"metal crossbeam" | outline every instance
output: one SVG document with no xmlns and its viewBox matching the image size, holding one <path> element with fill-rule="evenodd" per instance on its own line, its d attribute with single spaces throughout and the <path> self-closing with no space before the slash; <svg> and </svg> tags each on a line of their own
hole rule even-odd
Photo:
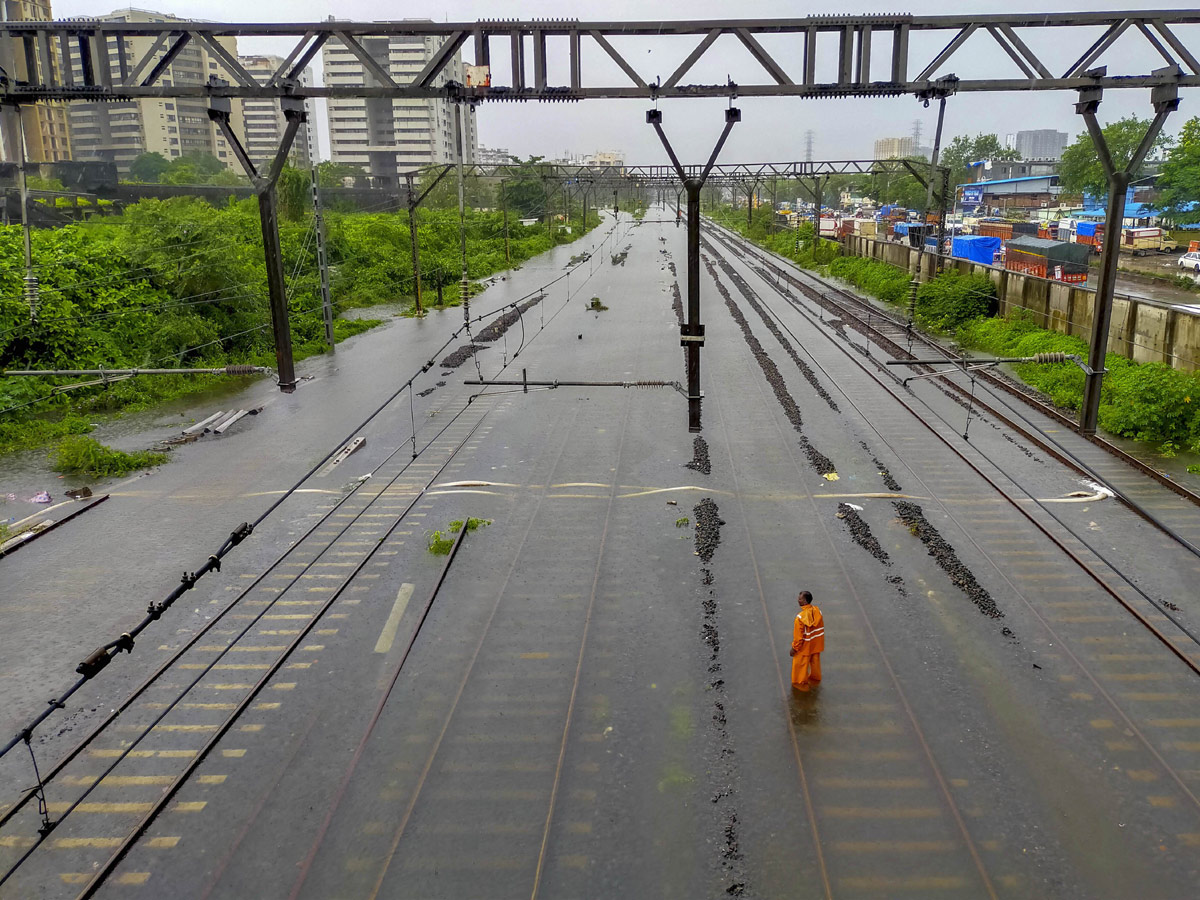
<svg viewBox="0 0 1200 900">
<path fill-rule="evenodd" d="M 594 166 L 554 163 L 513 163 L 495 164 L 464 164 L 464 175 L 485 178 L 538 177 L 556 181 L 578 181 L 598 184 L 644 186 L 677 185 L 680 181 L 680 172 L 684 179 L 700 179 L 705 169 L 705 164 L 665 164 L 610 166 Z M 836 160 L 713 164 L 705 180 L 709 184 L 741 184 L 774 180 L 792 180 L 834 175 L 913 175 L 924 186 L 929 164 L 901 159 L 877 160 Z M 449 164 L 438 164 L 398 175 L 402 180 L 409 175 L 418 178 L 439 173 L 453 167 Z"/>
<path fill-rule="evenodd" d="M 470 23 L 399 22 L 239 23 L 186 22 L 134 23 L 73 21 L 0 23 L 0 42 L 38 51 L 16 54 L 32 63 L 0 80 L 0 97 L 15 102 L 60 99 L 163 97 L 275 97 L 285 93 L 302 98 L 355 97 L 444 97 L 474 101 L 757 96 L 833 97 L 926 94 L 948 78 L 957 92 L 1146 88 L 1164 84 L 1200 87 L 1200 9 L 941 16 L 875 15 L 661 22 L 485 21 Z M 292 38 L 288 70 L 260 80 L 232 66 L 234 85 L 163 83 L 163 76 L 175 54 L 191 41 L 212 48 L 223 38 Z M 372 76 L 370 85 L 298 85 L 292 76 L 329 38 L 344 45 L 359 58 Z M 441 42 L 422 72 L 399 80 L 363 49 L 363 38 L 394 35 L 428 37 Z M 753 61 L 755 74 L 742 83 L 687 83 L 688 74 L 705 61 L 732 59 L 728 51 Z M 691 52 L 672 71 L 650 71 L 660 56 L 650 57 L 640 49 L 665 37 L 695 38 Z M 491 67 L 488 82 L 465 87 L 446 78 L 460 48 L 477 64 Z M 1174 68 L 1168 73 L 1140 70 L 1124 42 L 1137 41 Z M 995 55 L 977 52 L 984 46 L 999 46 L 1012 72 L 996 77 L 987 70 Z M 127 59 L 124 38 L 149 37 L 149 47 L 136 60 Z M 81 73 L 50 61 L 72 46 Z M 1025 38 L 1049 33 L 1051 49 L 1035 53 Z M 569 72 L 568 84 L 550 85 L 547 72 Z M 508 66 L 491 66 L 493 50 L 510 55 Z M 825 72 L 835 73 L 832 81 L 817 80 Z M 872 65 L 886 77 L 872 79 Z"/>
</svg>

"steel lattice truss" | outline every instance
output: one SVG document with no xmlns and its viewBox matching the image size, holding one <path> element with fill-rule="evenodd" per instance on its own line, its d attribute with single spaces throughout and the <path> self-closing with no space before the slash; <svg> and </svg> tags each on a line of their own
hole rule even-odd
<svg viewBox="0 0 1200 900">
<path fill-rule="evenodd" d="M 929 163 L 904 159 L 879 160 L 837 160 L 714 164 L 706 184 L 741 185 L 841 175 L 911 175 L 923 181 L 929 172 Z M 464 164 L 464 175 L 492 179 L 542 178 L 548 181 L 605 185 L 612 187 L 677 187 L 681 182 L 673 165 L 592 166 L 556 163 L 514 163 L 507 164 Z M 411 173 L 417 177 L 431 176 L 456 168 L 452 163 L 421 168 Z M 683 165 L 687 178 L 697 177 L 704 165 Z"/>
<path fill-rule="evenodd" d="M 638 22 L 523 21 L 258 24 L 194 22 L 109 23 L 80 20 L 0 23 L 0 57 L 20 60 L 0 83 L 0 97 L 19 103 L 45 99 L 216 96 L 245 97 L 445 97 L 475 101 L 754 96 L 831 97 L 994 91 L 1151 87 L 1159 84 L 1200 85 L 1200 41 L 1192 27 L 1200 24 L 1200 10 L 925 16 L 900 15 L 820 16 L 787 19 Z M 442 39 L 438 50 L 415 78 L 400 83 L 364 49 L 364 37 L 402 35 Z M 327 42 L 340 43 L 357 56 L 371 76 L 372 85 L 302 86 L 297 76 Z M 296 42 L 279 69 L 263 81 L 251 74 L 219 43 L 219 37 L 291 38 Z M 163 74 L 188 44 L 201 45 L 218 58 L 236 83 L 163 84 Z M 760 75 L 742 83 L 699 84 L 686 82 L 689 72 L 707 56 L 719 60 L 732 43 L 757 62 Z M 665 79 L 648 72 L 639 47 L 666 36 L 693 37 L 694 48 Z M 1159 56 L 1165 65 L 1153 71 L 1130 69 L 1137 54 L 1107 51 L 1128 33 Z M 1006 77 L 983 74 L 976 36 L 1002 49 L 1012 64 Z M 462 48 L 478 67 L 465 85 L 447 81 L 448 66 Z M 148 50 L 134 54 L 125 38 L 151 37 Z M 1030 49 L 1049 32 L 1051 51 Z M 786 45 L 786 53 L 768 50 L 763 42 Z M 79 66 L 59 65 L 75 52 Z M 552 84 L 550 72 L 561 73 L 564 83 Z"/>
</svg>

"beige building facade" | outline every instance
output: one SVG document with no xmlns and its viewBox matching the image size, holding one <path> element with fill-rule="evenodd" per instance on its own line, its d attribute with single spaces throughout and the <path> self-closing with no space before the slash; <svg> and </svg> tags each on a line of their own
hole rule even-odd
<svg viewBox="0 0 1200 900">
<path fill-rule="evenodd" d="M 260 170 L 274 159 L 286 128 L 286 120 L 281 111 L 279 100 L 272 98 L 248 98 L 241 101 L 245 132 L 239 133 L 249 156 Z M 306 101 L 309 121 L 298 128 L 289 156 L 290 163 L 297 168 L 308 169 L 315 164 L 315 135 L 311 103 Z M 277 56 L 242 55 L 238 61 L 258 82 L 265 83 L 284 63 L 284 59 Z M 308 86 L 313 83 L 311 70 L 307 68 L 302 71 L 298 80 L 301 85 Z"/>
<path fill-rule="evenodd" d="M 332 161 L 357 166 L 382 183 L 394 183 L 402 173 L 430 165 L 452 162 L 454 158 L 454 105 L 440 99 L 379 98 L 329 98 L 327 112 Z M 364 49 L 397 84 L 410 83 L 437 51 L 440 42 L 433 37 L 405 35 L 368 36 L 361 40 Z M 338 40 L 329 40 L 322 49 L 325 86 L 377 86 L 377 81 L 356 55 Z M 474 109 L 464 103 L 462 110 L 466 162 L 474 162 L 478 145 Z M 462 56 L 457 53 L 434 83 L 441 86 L 450 80 L 464 83 Z"/>
<path fill-rule="evenodd" d="M 874 159 L 900 159 L 907 158 L 917 155 L 917 150 L 914 140 L 910 135 L 905 137 L 883 138 L 874 141 Z"/>
<path fill-rule="evenodd" d="M 32 162 L 56 162 L 72 159 L 67 104 L 60 102 L 41 102 L 22 106 L 21 125 L 24 136 L 26 158 Z M 49 0 L 0 0 L 0 11 L 5 21 L 48 21 L 54 18 Z M 13 42 L 11 64 L 18 79 L 27 80 L 30 74 L 23 45 Z M 51 45 L 51 65 L 57 69 L 61 65 L 57 45 Z"/>
<path fill-rule="evenodd" d="M 193 153 L 205 153 L 216 157 L 229 169 L 241 174 L 241 168 L 228 144 L 208 117 L 206 101 L 202 98 L 142 98 L 134 100 L 98 103 L 72 102 L 69 108 L 72 151 L 76 159 L 101 159 L 114 162 L 121 176 L 127 175 L 132 162 L 143 153 L 157 152 L 169 160 Z M 217 58 L 196 42 L 188 42 L 161 77 L 163 82 L 177 85 L 205 83 L 210 76 L 233 80 Z M 88 21 L 162 23 L 182 21 L 174 16 L 145 10 L 124 9 Z M 153 37 L 130 36 L 124 39 L 126 55 L 131 59 L 140 59 L 153 45 Z M 242 102 L 234 101 L 231 121 L 236 133 L 243 134 Z M 109 52 L 114 80 L 119 78 L 116 37 L 109 37 Z M 236 38 L 225 37 L 217 39 L 230 54 L 237 56 Z M 73 46 L 71 62 L 81 80 L 82 74 L 77 48 Z"/>
</svg>

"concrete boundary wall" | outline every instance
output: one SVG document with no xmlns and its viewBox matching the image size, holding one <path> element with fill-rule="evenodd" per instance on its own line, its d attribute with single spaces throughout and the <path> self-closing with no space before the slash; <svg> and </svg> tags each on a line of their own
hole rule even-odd
<svg viewBox="0 0 1200 900">
<path fill-rule="evenodd" d="M 1200 311 L 1117 294 L 1114 300 L 1108 350 L 1139 362 L 1160 362 L 1185 371 L 1200 371 Z M 1001 316 L 1023 309 L 1029 311 L 1040 327 L 1079 337 L 1087 342 L 1090 337 L 1095 291 L 1088 287 L 1055 281 L 956 258 L 944 258 L 944 269 L 985 275 L 996 285 Z M 842 239 L 847 254 L 880 260 L 914 273 L 919 251 L 905 244 L 852 235 Z M 933 253 L 925 253 L 921 265 L 923 281 L 932 276 L 935 260 Z"/>
</svg>

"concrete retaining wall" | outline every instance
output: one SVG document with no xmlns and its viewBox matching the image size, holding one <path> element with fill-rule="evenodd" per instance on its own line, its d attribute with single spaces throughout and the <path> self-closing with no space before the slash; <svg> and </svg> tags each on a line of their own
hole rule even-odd
<svg viewBox="0 0 1200 900">
<path fill-rule="evenodd" d="M 1140 362 L 1160 362 L 1185 371 L 1197 371 L 1200 367 L 1200 312 L 1171 305 L 1117 294 L 1114 299 L 1108 350 Z M 1054 281 L 960 259 L 946 258 L 943 268 L 985 275 L 996 285 L 1001 316 L 1020 310 L 1029 311 L 1039 326 L 1089 340 L 1095 291 L 1087 287 Z M 919 251 L 904 244 L 851 235 L 843 239 L 847 254 L 880 260 L 914 273 Z M 936 261 L 933 253 L 925 253 L 921 261 L 922 280 L 932 276 Z"/>
</svg>

